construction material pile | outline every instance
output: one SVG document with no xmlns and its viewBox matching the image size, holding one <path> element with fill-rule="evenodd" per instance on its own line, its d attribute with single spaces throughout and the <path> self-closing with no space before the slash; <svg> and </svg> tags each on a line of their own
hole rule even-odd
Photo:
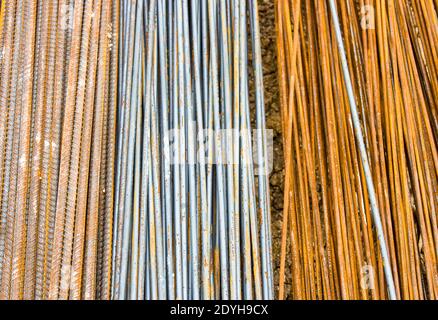
<svg viewBox="0 0 438 320">
<path fill-rule="evenodd" d="M 283 161 L 271 158 L 271 134 L 266 126 L 258 0 L 0 0 L 0 299 L 205 300 L 286 299 L 438 299 L 438 57 L 437 0 L 275 0 L 278 69 L 284 156 L 284 215 L 279 223 L 278 247 L 272 242 L 269 176 L 274 161 Z"/>
<path fill-rule="evenodd" d="M 437 11 L 433 1 L 352 1 L 293 1 L 276 1 L 278 49 L 286 163 L 285 203 L 280 281 L 280 298 L 284 298 L 286 273 L 291 272 L 290 297 L 296 299 L 383 299 L 387 298 L 420 299 L 436 299 L 438 294 L 437 269 L 438 232 L 437 228 L 438 184 L 438 107 Z M 291 270 L 286 270 L 286 256 L 292 259 Z"/>
<path fill-rule="evenodd" d="M 134 1 L 126 3 L 122 11 L 120 64 L 119 119 L 115 219 L 114 229 L 113 292 L 115 299 L 273 299 L 273 290 L 270 245 L 269 199 L 267 166 L 258 166 L 259 175 L 255 176 L 253 151 L 259 161 L 266 159 L 266 146 L 263 93 L 257 3 L 253 1 Z M 251 138 L 249 72 L 255 76 L 255 116 L 258 135 L 255 146 Z M 248 60 L 249 33 L 252 43 L 253 65 Z"/>
<path fill-rule="evenodd" d="M 16 0 L 1 5 L 1 93 L 0 148 L 1 188 L 0 261 L 1 299 L 270 299 L 274 296 L 270 236 L 270 218 L 263 92 L 257 5 L 254 1 L 128 1 L 78 0 L 24 1 Z M 250 75 L 255 80 L 253 113 L 250 109 Z M 252 140 L 251 123 L 254 116 L 258 140 Z"/>
<path fill-rule="evenodd" d="M 113 183 L 115 156 L 115 139 L 117 96 L 117 32 L 118 10 L 115 1 L 6 1 L 2 2 L 0 42 L 2 46 L 0 100 L 0 187 L 1 218 L 0 229 L 0 299 L 79 299 L 110 298 L 111 265 L 110 258 L 112 250 Z"/>
</svg>

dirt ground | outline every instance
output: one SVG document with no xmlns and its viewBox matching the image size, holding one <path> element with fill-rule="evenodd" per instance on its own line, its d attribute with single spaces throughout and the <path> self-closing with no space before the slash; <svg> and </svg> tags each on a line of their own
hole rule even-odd
<svg viewBox="0 0 438 320">
<path fill-rule="evenodd" d="M 259 12 L 261 33 L 262 51 L 264 75 L 265 97 L 267 128 L 274 131 L 274 159 L 273 171 L 270 178 L 271 196 L 272 232 L 273 242 L 273 251 L 275 282 L 275 295 L 278 296 L 278 280 L 280 264 L 280 256 L 281 234 L 283 211 L 284 163 L 282 140 L 281 117 L 279 99 L 279 90 L 277 73 L 276 38 L 275 21 L 274 0 L 259 0 Z"/>
</svg>

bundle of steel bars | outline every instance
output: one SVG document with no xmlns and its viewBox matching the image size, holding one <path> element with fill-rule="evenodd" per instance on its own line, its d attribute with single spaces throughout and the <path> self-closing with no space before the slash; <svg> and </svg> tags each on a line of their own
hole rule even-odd
<svg viewBox="0 0 438 320">
<path fill-rule="evenodd" d="M 438 95 L 437 18 L 436 1 L 417 1 L 350 0 L 344 1 L 276 0 L 279 72 L 286 166 L 284 212 L 280 275 L 280 298 L 307 299 L 380 299 L 391 298 L 414 299 L 436 299 L 438 295 L 437 239 L 438 177 L 438 132 L 437 101 Z M 287 272 L 288 260 L 291 264 Z"/>
<path fill-rule="evenodd" d="M 271 252 L 270 213 L 263 89 L 257 4 L 252 1 L 145 1 L 62 0 L 38 1 L 16 0 L 0 6 L 1 81 L 0 158 L 1 213 L 0 228 L 0 299 L 272 299 L 274 295 Z M 256 129 L 256 139 L 252 139 L 251 128 Z"/>
<path fill-rule="evenodd" d="M 0 299 L 77 299 L 110 298 L 112 238 L 113 189 L 117 95 L 118 1 L 88 0 L 56 0 L 32 1 L 18 0 L 14 1 L 2 1 L 0 27 L 1 58 L 0 63 L 0 201 L 1 205 L 0 224 Z"/>
<path fill-rule="evenodd" d="M 438 39 L 437 0 L 274 0 L 285 175 L 281 241 L 272 241 L 269 178 L 271 160 L 269 132 L 266 125 L 259 10 L 256 0 L 0 0 L 0 299 L 222 300 L 284 299 L 438 299 Z M 274 286 L 274 269 L 278 279 Z"/>
<path fill-rule="evenodd" d="M 260 43 L 257 1 L 138 0 L 125 2 L 121 9 L 120 73 L 117 175 L 115 187 L 114 242 L 112 295 L 116 299 L 272 299 L 274 294 L 271 259 L 269 195 Z M 252 140 L 249 73 L 253 78 L 256 139 Z M 256 177 L 254 163 L 260 166 Z M 249 59 L 249 51 L 252 55 L 252 68 Z"/>
</svg>

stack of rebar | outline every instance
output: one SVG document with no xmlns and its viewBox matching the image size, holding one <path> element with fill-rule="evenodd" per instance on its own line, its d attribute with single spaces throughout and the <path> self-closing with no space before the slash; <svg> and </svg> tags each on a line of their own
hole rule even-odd
<svg viewBox="0 0 438 320">
<path fill-rule="evenodd" d="M 277 47 L 285 166 L 285 193 L 279 261 L 274 261 L 272 252 L 269 179 L 271 165 L 269 132 L 266 126 L 258 0 L 0 0 L 0 300 L 8 299 L 223 300 L 273 299 L 278 290 L 279 299 L 438 299 L 438 57 L 437 0 L 276 0 Z M 279 269 L 279 285 L 274 287 L 274 269 Z"/>
<path fill-rule="evenodd" d="M 279 298 L 308 299 L 380 299 L 391 298 L 414 299 L 434 299 L 438 298 L 437 238 L 438 178 L 437 55 L 436 46 L 438 42 L 436 1 L 413 1 L 353 0 L 343 1 L 277 0 L 276 5 L 279 66 L 286 166 L 285 191 Z M 290 272 L 286 270 L 287 257 L 291 259 Z"/>
<path fill-rule="evenodd" d="M 0 204 L 0 299 L 77 299 L 110 298 L 112 237 L 113 189 L 117 96 L 118 2 L 98 0 L 51 0 L 37 1 L 15 0 L 1 2 L 0 27 L 1 58 L 0 63 Z"/>
<path fill-rule="evenodd" d="M 113 299 L 272 299 L 274 294 L 271 258 L 270 213 L 266 138 L 257 1 L 225 0 L 199 1 L 136 0 L 123 2 L 121 18 L 119 112 L 117 172 L 115 191 L 113 278 Z M 250 103 L 250 74 L 253 81 L 254 104 Z M 255 124 L 251 124 L 251 106 L 254 110 Z M 251 128 L 256 128 L 256 139 L 252 139 Z"/>
<path fill-rule="evenodd" d="M 0 299 L 273 299 L 274 293 L 271 248 L 267 148 L 257 4 L 252 1 L 145 1 L 62 0 L 38 1 L 17 0 L 0 3 L 0 83 L 0 204 Z"/>
</svg>

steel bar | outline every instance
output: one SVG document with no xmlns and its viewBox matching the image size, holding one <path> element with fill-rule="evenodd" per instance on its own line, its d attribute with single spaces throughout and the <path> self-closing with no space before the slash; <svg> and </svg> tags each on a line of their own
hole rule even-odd
<svg viewBox="0 0 438 320">
<path fill-rule="evenodd" d="M 127 2 L 120 17 L 121 33 L 120 65 L 124 79 L 119 88 L 122 111 L 119 115 L 117 166 L 115 216 L 118 220 L 113 248 L 116 252 L 112 298 L 117 299 L 232 299 L 273 298 L 273 280 L 270 245 L 268 168 L 261 169 L 260 177 L 256 178 L 253 162 L 267 160 L 266 133 L 261 66 L 261 56 L 256 4 L 249 0 L 245 6 L 241 1 L 160 1 Z M 250 55 L 248 51 L 255 51 L 254 71 L 257 79 L 257 87 L 250 87 Z M 252 115 L 257 119 L 258 139 L 251 140 Z M 252 90 L 257 98 L 257 112 L 252 112 L 249 97 Z M 245 195 L 246 202 L 240 202 L 242 191 Z M 248 264 L 241 263 L 244 254 Z M 235 100 L 243 107 L 236 109 Z M 257 159 L 253 157 L 253 150 L 257 150 Z M 137 34 L 140 27 L 146 32 Z"/>
<path fill-rule="evenodd" d="M 103 235 L 102 254 L 98 254 L 98 226 L 102 225 L 108 230 L 112 229 L 113 191 L 109 191 L 107 200 L 102 202 L 101 174 L 109 178 L 113 173 L 116 109 L 114 90 L 117 77 L 118 53 L 110 54 L 110 39 L 117 48 L 117 39 L 108 35 L 118 35 L 118 1 L 92 1 L 51 0 L 47 1 L 16 1 L 0 3 L 1 83 L 0 109 L 6 113 L 0 122 L 1 134 L 1 166 L 0 297 L 6 299 L 109 299 L 108 288 L 111 265 L 111 236 Z M 112 179 L 105 178 L 106 188 L 112 189 Z M 107 169 L 101 169 L 103 160 Z M 110 72 L 110 57 L 113 64 Z"/>
<path fill-rule="evenodd" d="M 398 0 L 389 2 L 377 0 L 319 1 L 276 1 L 277 46 L 285 167 L 285 187 L 279 283 L 279 299 L 436 299 L 436 284 L 433 279 L 436 274 L 436 198 L 433 194 L 437 184 L 436 165 L 436 105 L 432 88 L 436 82 L 424 69 L 436 69 L 435 49 L 426 45 L 432 38 L 429 27 L 438 20 L 432 1 L 424 1 L 430 15 L 419 9 L 419 2 Z"/>
</svg>

